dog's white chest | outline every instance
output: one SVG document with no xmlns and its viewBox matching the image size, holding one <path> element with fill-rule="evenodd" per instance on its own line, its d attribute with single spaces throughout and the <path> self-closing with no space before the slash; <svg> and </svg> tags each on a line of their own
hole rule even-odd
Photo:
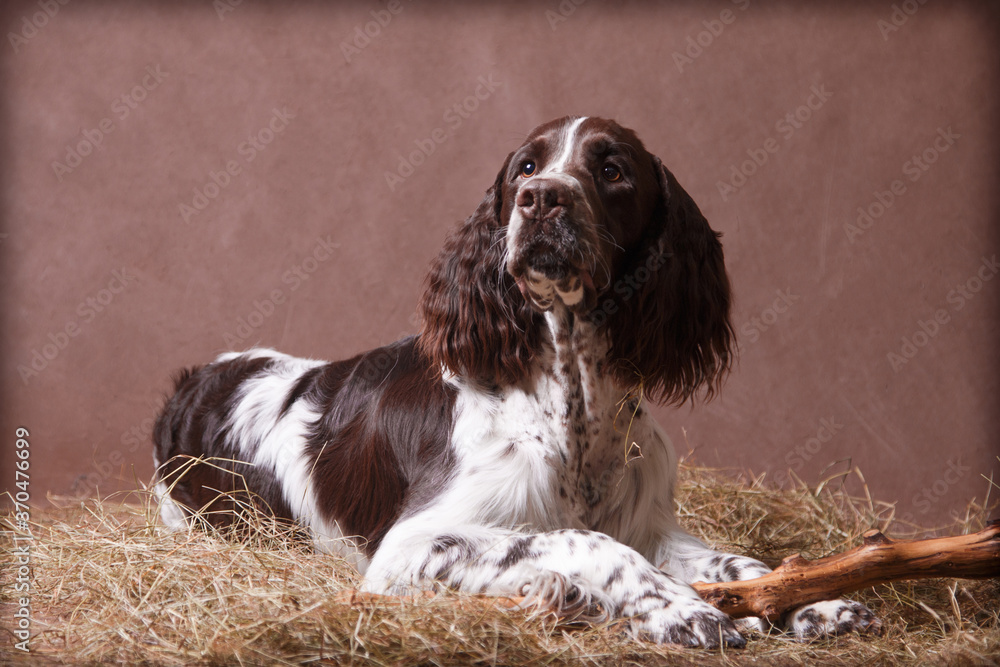
<svg viewBox="0 0 1000 667">
<path fill-rule="evenodd" d="M 528 390 L 509 390 L 500 395 L 492 395 L 463 387 L 459 393 L 453 442 L 458 458 L 460 471 L 454 483 L 458 488 L 454 494 L 475 520 L 500 525 L 513 525 L 536 531 L 587 527 L 592 523 L 591 510 L 620 476 L 624 458 L 624 433 L 619 434 L 612 426 L 616 409 L 613 402 L 584 401 L 583 391 L 557 374 L 542 375 Z"/>
</svg>

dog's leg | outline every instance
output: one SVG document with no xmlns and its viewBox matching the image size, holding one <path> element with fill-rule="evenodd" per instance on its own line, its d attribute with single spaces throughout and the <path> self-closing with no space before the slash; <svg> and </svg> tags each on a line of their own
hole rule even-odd
<svg viewBox="0 0 1000 667">
<path fill-rule="evenodd" d="M 710 583 L 751 579 L 770 572 L 771 568 L 756 559 L 712 550 L 699 540 L 678 528 L 662 541 L 657 560 L 662 570 L 690 583 L 701 581 Z M 882 626 L 875 614 L 862 604 L 846 599 L 839 599 L 805 605 L 790 612 L 781 622 L 781 628 L 793 634 L 801 640 L 852 632 L 877 633 Z M 766 623 L 761 618 L 749 618 L 738 621 L 740 627 L 746 629 L 752 628 L 763 632 L 767 631 Z"/>
<path fill-rule="evenodd" d="M 658 642 L 695 646 L 716 647 L 722 642 L 729 646 L 741 646 L 745 643 L 729 617 L 701 600 L 690 586 L 654 567 L 641 554 L 601 533 L 579 530 L 564 530 L 535 534 L 524 534 L 475 526 L 456 527 L 446 532 L 411 526 L 405 521 L 393 528 L 382 542 L 366 574 L 363 588 L 369 592 L 398 594 L 442 587 L 470 593 L 500 596 L 520 596 L 568 616 L 592 620 L 601 616 L 627 619 L 633 636 Z"/>
</svg>

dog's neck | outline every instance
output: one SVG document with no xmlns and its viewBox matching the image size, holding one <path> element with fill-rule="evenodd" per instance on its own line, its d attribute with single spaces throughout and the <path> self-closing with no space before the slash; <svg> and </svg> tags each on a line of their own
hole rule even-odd
<svg viewBox="0 0 1000 667">
<path fill-rule="evenodd" d="M 579 489 L 577 501 L 581 506 L 573 509 L 581 515 L 587 515 L 603 494 L 608 471 L 620 469 L 622 463 L 618 444 L 627 427 L 629 417 L 636 405 L 630 396 L 617 385 L 611 374 L 606 373 L 608 345 L 606 338 L 591 322 L 576 316 L 559 303 L 544 315 L 552 346 L 550 354 L 545 355 L 544 373 L 560 389 L 553 419 L 558 421 L 566 437 L 566 460 L 562 470 L 567 488 Z M 616 422 L 622 422 L 624 428 L 616 429 Z"/>
</svg>

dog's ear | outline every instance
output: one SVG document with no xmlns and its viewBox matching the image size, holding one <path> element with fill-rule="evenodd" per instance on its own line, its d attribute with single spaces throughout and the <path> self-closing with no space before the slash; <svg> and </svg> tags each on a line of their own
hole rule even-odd
<svg viewBox="0 0 1000 667">
<path fill-rule="evenodd" d="M 704 390 L 709 398 L 717 391 L 733 360 L 734 333 L 730 321 L 731 292 L 718 233 L 713 231 L 695 203 L 658 159 L 653 157 L 653 166 L 661 194 L 649 227 L 651 231 L 622 274 L 648 278 L 628 298 L 620 299 L 618 313 L 608 316 L 607 323 L 611 345 L 609 357 L 613 371 L 626 386 L 641 389 L 655 401 L 680 404 Z"/>
<path fill-rule="evenodd" d="M 448 239 L 428 274 L 425 290 L 419 306 L 422 320 L 419 348 L 436 368 L 445 367 L 453 373 L 493 385 L 515 384 L 528 373 L 529 363 L 540 346 L 538 317 L 530 310 L 505 266 L 506 226 L 501 219 L 506 171 L 512 156 L 508 156 L 494 183 L 475 211 Z"/>
</svg>

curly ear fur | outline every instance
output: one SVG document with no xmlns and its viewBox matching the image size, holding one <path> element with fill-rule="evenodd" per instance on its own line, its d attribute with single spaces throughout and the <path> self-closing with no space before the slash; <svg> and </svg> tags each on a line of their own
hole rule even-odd
<svg viewBox="0 0 1000 667">
<path fill-rule="evenodd" d="M 505 228 L 501 225 L 502 187 L 507 167 L 506 161 L 496 180 L 472 216 L 449 237 L 428 274 L 425 291 L 419 306 L 423 324 L 418 344 L 420 350 L 438 369 L 443 365 L 453 372 L 494 386 L 517 383 L 527 375 L 531 359 L 540 346 L 540 317 L 531 311 L 505 267 Z"/>
<path fill-rule="evenodd" d="M 730 321 L 731 294 L 718 233 L 713 231 L 695 203 L 657 158 L 653 156 L 653 166 L 659 181 L 661 197 L 646 236 L 630 254 L 632 260 L 623 270 L 622 276 L 631 276 L 638 289 L 620 290 L 617 313 L 608 316 L 606 321 L 611 347 L 608 355 L 612 370 L 627 387 L 641 387 L 647 396 L 656 401 L 681 404 L 704 389 L 708 398 L 714 395 L 732 364 L 734 334 Z"/>
</svg>

